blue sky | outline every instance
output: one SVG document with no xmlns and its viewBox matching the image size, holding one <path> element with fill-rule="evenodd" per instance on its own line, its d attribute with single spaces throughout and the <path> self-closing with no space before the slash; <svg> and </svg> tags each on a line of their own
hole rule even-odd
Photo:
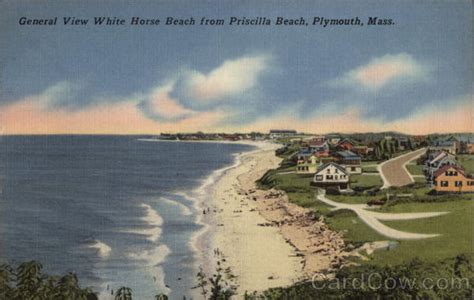
<svg viewBox="0 0 474 300">
<path fill-rule="evenodd" d="M 291 126 L 301 131 L 335 131 L 398 130 L 411 132 L 458 131 L 471 131 L 472 119 L 472 5 L 469 1 L 299 1 L 297 6 L 293 1 L 137 1 L 133 4 L 122 1 L 35 1 L 3 1 L 1 5 L 0 60 L 1 69 L 0 111 L 7 133 L 146 133 L 201 130 L 215 131 L 258 130 Z M 169 16 L 180 18 L 194 17 L 198 23 L 201 17 L 226 19 L 224 26 L 92 26 L 20 26 L 17 21 L 23 16 L 34 19 L 44 18 L 73 16 L 92 20 L 98 16 L 121 17 L 128 21 L 132 17 L 164 19 Z M 230 26 L 226 23 L 231 16 L 252 18 L 260 16 L 274 19 L 279 16 L 290 18 L 305 17 L 310 23 L 314 17 L 345 18 L 359 17 L 366 24 L 368 17 L 391 18 L 396 24 L 391 26 L 280 26 Z M 447 114 L 458 121 L 441 127 L 416 125 Z M 27 117 L 32 121 L 25 125 L 18 119 Z"/>
</svg>

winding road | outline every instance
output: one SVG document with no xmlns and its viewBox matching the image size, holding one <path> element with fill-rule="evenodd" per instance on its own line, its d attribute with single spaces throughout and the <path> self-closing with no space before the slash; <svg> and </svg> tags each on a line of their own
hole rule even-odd
<svg viewBox="0 0 474 300">
<path fill-rule="evenodd" d="M 413 213 L 381 213 L 370 210 L 374 208 L 364 204 L 350 204 L 338 202 L 328 199 L 325 194 L 325 190 L 319 189 L 317 196 L 318 200 L 328 205 L 333 207 L 333 210 L 348 209 L 356 213 L 361 220 L 378 233 L 389 238 L 399 240 L 411 240 L 437 237 L 440 234 L 425 234 L 406 232 L 394 229 L 382 223 L 381 221 L 387 221 L 410 220 L 440 216 L 449 212 L 435 212 Z M 392 186 L 398 187 L 410 184 L 414 182 L 414 178 L 407 170 L 406 165 L 411 161 L 416 159 L 425 153 L 426 149 L 422 148 L 389 160 L 377 165 L 377 169 L 384 182 L 383 188 L 388 188 Z"/>
<path fill-rule="evenodd" d="M 392 186 L 397 187 L 404 186 L 409 184 L 414 183 L 414 177 L 410 174 L 406 168 L 406 164 L 416 159 L 422 155 L 426 152 L 426 148 L 422 148 L 417 150 L 416 150 L 394 158 L 377 165 L 377 169 L 381 176 L 384 183 L 383 188 L 388 188 Z"/>
<path fill-rule="evenodd" d="M 414 213 L 383 213 L 371 211 L 369 206 L 364 204 L 348 204 L 334 201 L 327 198 L 324 190 L 320 189 L 317 196 L 317 199 L 330 206 L 334 207 L 333 210 L 346 209 L 354 211 L 363 222 L 383 236 L 398 240 L 410 240 L 432 238 L 440 235 L 438 234 L 421 234 L 401 231 L 388 227 L 379 221 L 412 220 L 414 219 L 429 218 L 446 214 L 449 212 L 436 212 Z"/>
</svg>

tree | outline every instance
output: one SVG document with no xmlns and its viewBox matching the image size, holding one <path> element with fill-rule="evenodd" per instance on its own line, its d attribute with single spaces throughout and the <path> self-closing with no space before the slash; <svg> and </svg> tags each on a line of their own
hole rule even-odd
<svg viewBox="0 0 474 300">
<path fill-rule="evenodd" d="M 223 270 L 221 266 L 221 262 L 219 260 L 217 263 L 216 273 L 207 278 L 201 267 L 197 275 L 198 283 L 196 287 L 201 289 L 201 293 L 205 299 L 216 300 L 223 300 L 230 299 L 234 294 L 235 296 L 236 286 L 232 283 L 235 277 L 232 273 L 230 268 Z M 207 287 L 210 283 L 210 293 Z M 207 296 L 209 293 L 209 299 Z"/>
<path fill-rule="evenodd" d="M 73 273 L 69 273 L 60 279 L 58 283 L 58 287 L 59 297 L 62 299 L 87 299 L 88 295 L 92 292 L 87 289 L 82 290 L 79 286 L 77 275 Z"/>
<path fill-rule="evenodd" d="M 31 261 L 22 263 L 17 269 L 16 279 L 17 283 L 16 288 L 16 297 L 20 299 L 39 299 L 37 292 L 41 288 L 42 280 L 41 271 L 43 267 L 41 263 L 35 261 Z"/>
<path fill-rule="evenodd" d="M 132 300 L 132 289 L 127 287 L 120 287 L 116 292 L 115 296 L 115 300 Z"/>
<path fill-rule="evenodd" d="M 155 300 L 168 300 L 168 296 L 164 294 L 159 294 L 155 296 Z"/>
<path fill-rule="evenodd" d="M 5 264 L 4 264 L 0 266 L 0 299 L 10 299 L 14 297 L 14 289 L 12 286 L 14 278 L 13 271 L 13 270 L 9 265 Z"/>
<path fill-rule="evenodd" d="M 198 287 L 201 291 L 201 293 L 206 300 L 208 292 L 207 289 L 208 282 L 206 276 L 206 275 L 202 269 L 202 267 L 199 267 L 199 272 L 197 273 L 197 277 L 198 283 L 196 287 L 197 289 Z"/>
</svg>

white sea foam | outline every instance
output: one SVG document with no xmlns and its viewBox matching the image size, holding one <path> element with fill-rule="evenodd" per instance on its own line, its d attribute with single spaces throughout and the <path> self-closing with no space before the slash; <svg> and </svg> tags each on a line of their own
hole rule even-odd
<svg viewBox="0 0 474 300">
<path fill-rule="evenodd" d="M 217 180 L 229 170 L 234 168 L 240 165 L 241 163 L 241 159 L 240 161 L 241 154 L 234 154 L 234 162 L 232 165 L 213 171 L 202 183 L 194 192 L 201 197 L 207 195 L 209 188 L 217 182 Z"/>
<path fill-rule="evenodd" d="M 128 257 L 132 259 L 141 261 L 145 263 L 146 268 L 152 275 L 156 285 L 161 293 L 169 294 L 172 290 L 166 286 L 165 281 L 165 274 L 161 265 L 165 261 L 167 256 L 172 252 L 166 245 L 161 245 L 157 247 L 150 250 L 146 250 L 138 252 L 133 252 L 128 254 Z"/>
<path fill-rule="evenodd" d="M 181 203 L 165 197 L 161 197 L 160 200 L 161 202 L 165 202 L 174 206 L 179 209 L 180 213 L 185 216 L 189 216 L 192 215 L 192 211 L 185 205 Z"/>
<path fill-rule="evenodd" d="M 143 261 L 147 263 L 147 266 L 156 266 L 161 264 L 171 252 L 171 250 L 165 245 L 161 245 L 159 246 L 154 248 L 150 250 L 141 250 L 143 251 L 129 253 L 129 257 L 133 259 Z"/>
<path fill-rule="evenodd" d="M 99 240 L 94 240 L 94 243 L 88 246 L 90 248 L 96 250 L 100 257 L 105 258 L 106 258 L 110 255 L 111 251 L 112 250 L 110 246 Z"/>
<path fill-rule="evenodd" d="M 167 287 L 165 283 L 165 274 L 163 269 L 160 265 L 159 267 L 155 267 L 152 272 L 155 280 L 156 278 L 156 283 L 157 289 L 160 293 L 164 293 L 164 294 L 168 295 L 172 292 L 171 288 Z"/>
<path fill-rule="evenodd" d="M 161 216 L 159 215 L 157 211 L 153 209 L 150 205 L 142 203 L 141 206 L 142 207 L 146 209 L 145 216 L 141 218 L 151 225 L 156 226 L 160 226 L 163 224 L 163 220 Z"/>
<path fill-rule="evenodd" d="M 141 206 L 145 208 L 145 216 L 142 217 L 142 220 L 146 222 L 149 225 L 155 227 L 153 228 L 143 230 L 143 233 L 148 236 L 147 239 L 153 242 L 156 242 L 160 237 L 162 232 L 161 227 L 163 223 L 163 220 L 156 210 L 153 209 L 150 205 L 142 203 Z"/>
<path fill-rule="evenodd" d="M 168 294 L 172 291 L 165 285 L 165 274 L 161 264 L 165 261 L 167 256 L 172 252 L 166 245 L 162 244 L 149 250 L 137 249 L 128 253 L 127 256 L 132 259 L 140 261 L 148 272 L 152 275 L 158 290 L 162 293 Z M 163 225 L 163 219 L 153 207 L 148 204 L 142 203 L 141 207 L 145 208 L 145 214 L 142 218 L 148 225 L 154 227 L 152 228 L 143 230 L 134 233 L 147 235 L 147 239 L 155 243 L 158 242 L 162 232 L 161 226 Z"/>
<path fill-rule="evenodd" d="M 179 191 L 177 191 L 173 193 L 174 195 L 184 198 L 186 200 L 194 203 L 195 199 L 196 198 L 192 196 L 192 195 L 187 192 Z"/>
</svg>

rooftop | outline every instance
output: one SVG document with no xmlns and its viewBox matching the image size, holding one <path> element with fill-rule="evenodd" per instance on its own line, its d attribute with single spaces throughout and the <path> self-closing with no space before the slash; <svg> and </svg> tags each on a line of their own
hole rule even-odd
<svg viewBox="0 0 474 300">
<path fill-rule="evenodd" d="M 297 132 L 296 130 L 292 130 L 280 129 L 273 129 L 269 131 L 271 132 L 269 133 L 292 133 L 296 134 Z"/>
<path fill-rule="evenodd" d="M 319 166 L 316 173 L 318 173 L 323 170 L 327 168 L 328 166 L 332 165 L 343 173 L 346 174 L 347 174 L 345 168 L 338 164 L 333 162 L 329 162 L 324 164 L 320 166 Z"/>
<path fill-rule="evenodd" d="M 453 169 L 454 169 L 463 175 L 465 175 L 464 170 L 464 169 L 458 166 L 452 165 L 445 165 L 438 170 L 433 174 L 435 178 L 436 177 L 442 174 L 448 170 L 452 168 Z"/>
<path fill-rule="evenodd" d="M 347 151 L 340 151 L 336 152 L 336 156 L 337 155 L 345 159 L 360 159 L 360 157 L 358 155 L 351 151 L 345 150 Z"/>
</svg>

